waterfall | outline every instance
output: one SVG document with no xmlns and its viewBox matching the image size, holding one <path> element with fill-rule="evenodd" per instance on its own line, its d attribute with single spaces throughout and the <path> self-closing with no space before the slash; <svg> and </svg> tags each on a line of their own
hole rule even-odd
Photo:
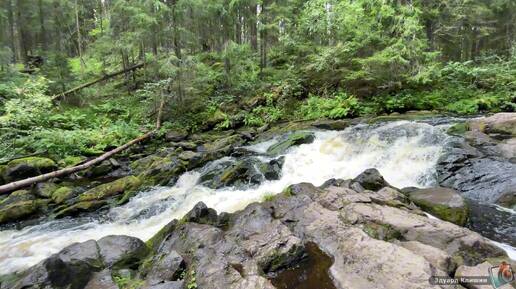
<svg viewBox="0 0 516 289">
<path fill-rule="evenodd" d="M 232 212 L 243 208 L 249 203 L 262 200 L 264 196 L 281 192 L 288 185 L 301 182 L 310 182 L 317 186 L 331 178 L 353 178 L 368 168 L 377 168 L 387 181 L 394 186 L 400 188 L 409 186 L 426 187 L 436 184 L 435 167 L 447 138 L 444 125 L 433 126 L 429 124 L 404 121 L 373 125 L 357 125 L 342 131 L 315 131 L 315 142 L 292 148 L 285 153 L 285 161 L 280 180 L 266 181 L 257 186 L 242 188 L 224 188 L 216 190 L 196 184 L 206 167 L 183 174 L 173 187 L 157 187 L 141 192 L 124 205 L 110 209 L 107 213 L 94 217 L 83 217 L 55 220 L 17 230 L 0 231 L 0 274 L 10 273 L 27 268 L 72 243 L 101 238 L 107 235 L 120 234 L 138 237 L 147 240 L 174 218 L 180 218 L 198 202 L 202 201 L 219 212 Z M 278 140 L 272 139 L 245 148 L 261 154 Z M 217 161 L 235 160 L 227 157 Z M 268 156 L 262 156 L 263 160 L 268 160 Z"/>
</svg>

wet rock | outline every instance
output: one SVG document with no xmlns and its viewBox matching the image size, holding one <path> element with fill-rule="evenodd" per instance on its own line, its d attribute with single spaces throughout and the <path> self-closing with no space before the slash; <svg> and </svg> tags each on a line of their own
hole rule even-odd
<svg viewBox="0 0 516 289">
<path fill-rule="evenodd" d="M 121 166 L 121 164 L 115 159 L 109 159 L 103 161 L 99 164 L 92 167 L 86 171 L 84 173 L 85 176 L 91 178 L 106 176 L 107 175 Z"/>
<path fill-rule="evenodd" d="M 96 272 L 92 274 L 91 278 L 84 288 L 85 289 L 117 289 L 119 288 L 117 284 L 113 281 L 110 270 L 104 270 L 100 272 Z"/>
<path fill-rule="evenodd" d="M 320 120 L 322 121 L 317 121 L 312 124 L 313 127 L 321 129 L 330 130 L 343 130 L 348 127 L 350 126 L 351 122 L 348 120 Z"/>
<path fill-rule="evenodd" d="M 56 204 L 61 204 L 65 202 L 66 200 L 70 199 L 75 196 L 73 189 L 69 187 L 60 187 L 52 193 L 51 198 Z"/>
<path fill-rule="evenodd" d="M 24 190 L 19 190 L 12 193 L 5 199 L 0 202 L 0 224 L 26 219 L 35 215 L 43 208 L 46 207 L 49 201 L 47 200 L 36 199 L 36 198 L 30 191 Z"/>
<path fill-rule="evenodd" d="M 272 160 L 267 163 L 262 163 L 258 165 L 258 168 L 261 173 L 265 178 L 267 180 L 276 180 L 280 179 L 281 173 L 281 172 L 285 159 L 284 155 L 282 157 L 275 159 Z"/>
<path fill-rule="evenodd" d="M 183 161 L 187 163 L 186 167 L 188 168 L 186 169 L 191 169 L 195 168 L 199 166 L 203 163 L 203 155 L 200 153 L 195 152 L 191 151 L 184 151 L 180 153 L 178 157 Z"/>
<path fill-rule="evenodd" d="M 185 140 L 188 135 L 188 133 L 184 131 L 172 130 L 170 131 L 168 131 L 165 135 L 165 140 L 171 142 L 180 142 L 184 140 Z"/>
<path fill-rule="evenodd" d="M 133 176 L 129 176 L 114 181 L 109 183 L 103 184 L 93 188 L 85 192 L 78 197 L 78 200 L 81 202 L 99 200 L 104 200 L 112 197 L 119 196 L 123 194 L 128 195 L 134 192 L 141 186 L 142 182 L 138 177 Z"/>
<path fill-rule="evenodd" d="M 139 178 L 143 180 L 143 184 L 146 186 L 163 185 L 174 184 L 178 177 L 187 170 L 188 164 L 187 162 L 180 159 L 178 157 L 175 153 L 173 153 L 163 158 L 154 159 L 151 163 L 143 172 L 138 175 Z"/>
<path fill-rule="evenodd" d="M 76 243 L 69 246 L 29 269 L 25 271 L 20 281 L 15 284 L 14 289 L 31 288 L 61 288 L 80 289 L 84 288 L 94 273 L 101 270 L 102 266 L 102 261 L 98 252 L 96 242 L 92 240 L 82 243 Z"/>
<path fill-rule="evenodd" d="M 497 199 L 496 203 L 501 206 L 515 210 L 516 210 L 516 191 L 509 191 L 504 193 Z"/>
<path fill-rule="evenodd" d="M 359 175 L 353 180 L 358 183 L 364 188 L 368 190 L 376 191 L 384 187 L 389 186 L 390 185 L 386 182 L 377 169 L 371 168 L 372 169 L 368 169 Z"/>
<path fill-rule="evenodd" d="M 27 178 L 35 176 L 53 171 L 57 169 L 56 163 L 52 160 L 47 158 L 39 157 L 28 157 L 10 161 L 3 170 L 3 178 L 6 182 L 10 182 Z"/>
<path fill-rule="evenodd" d="M 267 150 L 267 154 L 274 156 L 284 153 L 285 151 L 294 146 L 299 146 L 297 145 L 312 143 L 315 139 L 314 133 L 309 132 L 295 132 L 295 133 L 288 134 L 286 138 L 271 146 Z"/>
<path fill-rule="evenodd" d="M 516 186 L 516 164 L 498 155 L 499 152 L 493 149 L 494 144 L 488 145 L 479 145 L 477 148 L 463 141 L 453 144 L 453 147 L 447 149 L 439 159 L 436 167 L 439 185 L 452 188 L 458 191 L 467 198 L 482 202 L 493 203 L 504 193 L 511 190 Z"/>
<path fill-rule="evenodd" d="M 113 235 L 104 237 L 97 241 L 100 254 L 106 267 L 111 268 L 137 268 L 143 258 L 145 257 L 148 252 L 148 248 L 144 242 L 137 238 L 126 236 L 118 236 Z"/>
<path fill-rule="evenodd" d="M 58 189 L 58 185 L 54 184 L 56 183 L 48 182 L 44 182 L 46 183 L 39 183 L 35 185 L 34 192 L 37 196 L 44 198 L 50 198 L 54 191 Z"/>
<path fill-rule="evenodd" d="M 151 285 L 155 285 L 161 283 L 169 281 L 174 281 L 179 279 L 182 272 L 184 271 L 185 263 L 183 259 L 176 251 L 172 250 L 172 251 L 154 256 L 152 263 L 152 267 L 150 267 L 148 276 L 146 276 L 147 284 Z"/>
<path fill-rule="evenodd" d="M 460 226 L 464 226 L 466 223 L 468 215 L 468 207 L 464 200 L 455 190 L 447 188 L 437 187 L 433 188 L 419 189 L 411 192 L 408 196 L 410 200 L 427 212 L 443 220 L 454 223 Z"/>
<path fill-rule="evenodd" d="M 245 159 L 239 161 L 222 163 L 202 176 L 200 180 L 201 184 L 214 189 L 231 186 L 236 186 L 255 185 L 261 183 L 264 179 L 264 177 L 257 167 L 257 161 L 253 159 Z"/>
<path fill-rule="evenodd" d="M 182 281 L 168 281 L 170 282 L 166 282 L 148 286 L 145 286 L 141 289 L 181 289 L 185 288 L 183 286 L 184 282 Z"/>
<path fill-rule="evenodd" d="M 477 130 L 491 134 L 498 134 L 511 135 L 516 136 L 516 113 L 498 113 L 488 117 L 475 119 L 469 122 L 469 126 L 470 130 Z"/>
<path fill-rule="evenodd" d="M 67 216 L 72 216 L 77 215 L 81 213 L 87 212 L 91 212 L 101 208 L 108 204 L 108 200 L 93 200 L 91 201 L 84 201 L 75 203 L 69 206 L 59 207 L 55 213 L 53 218 L 61 218 Z"/>
<path fill-rule="evenodd" d="M 209 224 L 213 225 L 217 224 L 218 219 L 217 212 L 213 209 L 207 207 L 203 202 L 200 202 L 195 205 L 193 209 L 184 216 L 184 220 L 189 222 L 193 222 L 201 224 Z"/>
</svg>

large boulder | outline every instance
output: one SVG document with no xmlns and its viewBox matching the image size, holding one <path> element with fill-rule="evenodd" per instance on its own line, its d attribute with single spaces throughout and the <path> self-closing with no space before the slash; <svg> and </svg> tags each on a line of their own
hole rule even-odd
<svg viewBox="0 0 516 289">
<path fill-rule="evenodd" d="M 102 200 L 106 199 L 123 194 L 129 194 L 136 191 L 140 187 L 142 183 L 138 177 L 134 176 L 129 176 L 104 184 L 100 185 L 89 190 L 85 192 L 79 196 L 79 201 L 83 202 L 84 201 Z"/>
<path fill-rule="evenodd" d="M 136 238 L 127 236 L 107 236 L 97 241 L 91 240 L 85 242 L 72 244 L 60 251 L 23 272 L 14 280 L 10 281 L 5 288 L 20 289 L 34 288 L 79 289 L 93 289 L 118 288 L 112 277 L 114 270 L 121 269 L 133 269 L 137 268 L 147 254 L 148 249 L 144 242 Z"/>
<path fill-rule="evenodd" d="M 48 200 L 37 199 L 30 191 L 24 190 L 19 190 L 12 193 L 6 198 L 0 201 L 0 224 L 11 222 L 18 221 L 29 218 L 35 215 L 43 208 L 48 204 Z"/>
<path fill-rule="evenodd" d="M 384 187 L 389 186 L 389 185 L 385 180 L 378 170 L 374 168 L 371 168 L 366 170 L 355 178 L 354 181 L 358 183 L 364 188 L 368 190 L 377 191 Z"/>
<path fill-rule="evenodd" d="M 279 179 L 281 175 L 281 171 L 284 161 L 284 157 L 282 157 L 265 162 L 260 161 L 259 159 L 250 157 L 245 159 L 233 162 L 234 161 L 218 162 L 213 164 L 200 178 L 200 183 L 208 187 L 216 189 L 224 187 L 234 186 L 239 187 L 250 185 L 255 185 L 259 184 L 265 180 L 275 180 Z"/>
<path fill-rule="evenodd" d="M 13 160 L 8 163 L 3 170 L 3 178 L 6 182 L 10 182 L 27 178 L 35 176 L 53 171 L 57 169 L 56 163 L 52 160 L 48 158 L 38 157 L 27 157 Z"/>
<path fill-rule="evenodd" d="M 468 207 L 463 198 L 463 197 L 454 190 L 449 188 L 437 187 L 432 188 L 418 189 L 410 192 L 408 196 L 410 200 L 427 212 L 443 220 L 451 222 L 461 226 L 465 226 L 468 216 Z"/>
<path fill-rule="evenodd" d="M 296 132 L 288 135 L 282 140 L 275 144 L 271 146 L 267 149 L 267 154 L 274 156 L 282 154 L 291 147 L 300 145 L 305 144 L 312 143 L 315 139 L 315 135 L 310 132 Z"/>
<path fill-rule="evenodd" d="M 516 136 L 516 113 L 498 113 L 491 116 L 472 120 L 468 124 L 470 130 L 478 130 L 490 134 L 496 134 L 509 135 Z"/>
<path fill-rule="evenodd" d="M 74 192 L 69 189 L 60 189 L 53 194 L 52 197 L 55 202 L 64 202 L 68 205 L 63 205 L 57 208 L 54 217 L 59 218 L 66 216 L 75 215 L 82 212 L 89 212 L 94 211 L 110 203 L 113 204 L 121 204 L 127 201 L 130 197 L 134 195 L 141 186 L 143 182 L 137 176 L 128 176 L 108 183 L 99 185 L 73 198 Z"/>
<path fill-rule="evenodd" d="M 101 270 L 103 266 L 102 260 L 98 251 L 96 242 L 92 240 L 82 243 L 76 243 L 69 246 L 29 269 L 22 274 L 23 276 L 13 287 L 13 289 L 32 288 L 61 288 L 80 289 L 84 288 L 94 273 Z"/>
<path fill-rule="evenodd" d="M 113 235 L 104 237 L 97 241 L 99 252 L 104 262 L 104 265 L 108 268 L 137 268 L 141 261 L 148 253 L 148 248 L 144 242 L 137 238 L 126 236 L 118 236 Z"/>
<path fill-rule="evenodd" d="M 159 254 L 153 257 L 152 265 L 149 269 L 149 274 L 146 276 L 147 284 L 151 285 L 155 285 L 164 282 L 177 280 L 180 278 L 180 274 L 184 271 L 185 263 L 183 259 L 176 251 L 172 250 L 172 251 Z"/>
</svg>

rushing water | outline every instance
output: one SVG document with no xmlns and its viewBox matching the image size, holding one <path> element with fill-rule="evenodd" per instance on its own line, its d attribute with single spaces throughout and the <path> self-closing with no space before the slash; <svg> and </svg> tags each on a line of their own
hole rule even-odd
<svg viewBox="0 0 516 289">
<path fill-rule="evenodd" d="M 281 179 L 276 181 L 267 181 L 257 186 L 243 189 L 227 188 L 214 190 L 197 184 L 200 176 L 212 163 L 203 168 L 183 174 L 174 187 L 158 187 L 140 193 L 123 206 L 110 209 L 108 213 L 97 218 L 78 218 L 57 220 L 17 230 L 0 231 L 0 275 L 27 268 L 72 243 L 101 238 L 106 235 L 121 234 L 134 236 L 146 240 L 174 218 L 179 218 L 191 209 L 197 202 L 202 201 L 219 212 L 223 211 L 230 212 L 241 209 L 251 202 L 262 200 L 264 196 L 281 191 L 291 183 L 308 182 L 318 185 L 331 178 L 352 178 L 368 168 L 376 167 L 388 182 L 397 187 L 415 186 L 424 187 L 435 185 L 435 166 L 448 137 L 444 132 L 444 127 L 405 121 L 401 121 L 374 126 L 360 125 L 341 131 L 317 131 L 315 142 L 292 148 L 286 153 Z M 259 153 L 264 151 L 277 140 L 272 140 L 246 147 Z M 230 160 L 232 158 L 224 158 L 215 162 Z"/>
</svg>

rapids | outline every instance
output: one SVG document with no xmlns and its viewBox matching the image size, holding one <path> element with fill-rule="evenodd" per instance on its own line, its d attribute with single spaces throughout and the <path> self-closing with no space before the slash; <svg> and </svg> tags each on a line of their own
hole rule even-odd
<svg viewBox="0 0 516 289">
<path fill-rule="evenodd" d="M 264 196 L 281 192 L 288 185 L 301 182 L 310 182 L 317 186 L 331 178 L 352 178 L 368 168 L 376 167 L 390 184 L 400 188 L 410 186 L 425 187 L 436 185 L 436 177 L 435 166 L 449 137 L 445 132 L 448 124 L 434 125 L 426 123 L 400 121 L 377 125 L 357 125 L 342 131 L 315 131 L 316 138 L 313 143 L 292 148 L 286 154 L 281 178 L 276 181 L 266 181 L 258 186 L 243 188 L 226 188 L 215 190 L 198 185 L 199 176 L 214 163 L 208 164 L 203 168 L 183 174 L 173 187 L 157 187 L 139 193 L 126 204 L 94 217 L 70 218 L 56 220 L 15 230 L 0 231 L 0 275 L 25 269 L 72 243 L 101 238 L 106 235 L 121 234 L 133 236 L 146 240 L 174 218 L 180 218 L 192 208 L 197 202 L 201 201 L 220 212 L 232 212 L 243 208 L 249 203 L 263 200 Z M 278 140 L 274 139 L 245 147 L 258 153 L 262 153 Z M 512 246 L 504 245 L 507 251 L 515 250 Z M 232 160 L 230 156 L 214 162 Z M 266 161 L 269 157 L 262 156 Z"/>
</svg>

